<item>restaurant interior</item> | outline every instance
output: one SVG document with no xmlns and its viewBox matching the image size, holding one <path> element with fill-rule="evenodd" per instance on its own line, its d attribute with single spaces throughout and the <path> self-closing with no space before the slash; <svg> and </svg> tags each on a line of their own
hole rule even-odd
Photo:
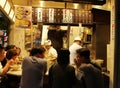
<svg viewBox="0 0 120 88">
<path fill-rule="evenodd" d="M 114 20 L 115 18 L 113 17 L 114 13 L 110 8 L 114 5 L 111 0 L 41 0 L 1 0 L 0 3 L 0 15 L 0 44 L 7 46 L 8 44 L 12 44 L 16 45 L 21 48 L 22 52 L 21 53 L 22 58 L 29 55 L 29 50 L 31 50 L 31 48 L 36 46 L 43 45 L 46 39 L 50 39 L 53 43 L 53 48 L 54 46 L 56 50 L 64 49 L 68 49 L 71 44 L 72 44 L 74 39 L 76 36 L 80 36 L 82 39 L 82 43 L 83 47 L 85 47 L 89 48 L 91 52 L 91 56 L 92 60 L 97 62 L 97 63 L 101 65 L 103 71 L 104 77 L 104 83 L 105 88 L 113 88 L 113 82 L 113 70 L 113 66 L 111 67 L 112 60 L 108 60 L 111 59 L 113 55 L 110 51 L 112 45 L 114 41 L 114 36 L 111 26 L 113 27 Z M 8 74 L 9 80 L 8 80 L 10 88 L 18 88 L 20 81 L 21 74 L 21 70 L 17 70 L 13 72 L 8 72 L 7 76 Z M 48 88 L 47 83 L 47 76 L 45 76 L 45 88 Z M 109 54 L 110 54 L 112 55 L 110 57 Z"/>
</svg>

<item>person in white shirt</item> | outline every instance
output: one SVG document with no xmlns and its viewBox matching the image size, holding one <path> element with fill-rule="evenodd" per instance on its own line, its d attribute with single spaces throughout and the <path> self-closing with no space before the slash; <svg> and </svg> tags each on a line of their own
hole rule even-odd
<svg viewBox="0 0 120 88">
<path fill-rule="evenodd" d="M 49 72 L 49 68 L 54 64 L 57 62 L 57 58 L 58 54 L 56 49 L 52 46 L 52 44 L 51 39 L 50 41 L 49 39 L 45 41 L 44 45 L 46 50 L 45 53 L 45 57 L 47 61 L 47 69 Z"/>
<path fill-rule="evenodd" d="M 1 61 L 3 61 L 5 57 L 5 53 L 6 55 L 4 47 L 1 45 L 0 46 L 0 75 L 5 75 L 10 68 L 11 65 L 14 64 L 14 60 L 12 59 L 7 60 L 7 62 L 4 67 L 2 66 Z M 17 53 L 16 54 L 17 56 Z"/>
<path fill-rule="evenodd" d="M 76 50 L 82 48 L 81 43 L 81 39 L 78 35 L 78 37 L 75 37 L 74 42 L 69 48 L 70 54 L 70 63 L 71 65 L 75 65 L 74 60 L 75 59 L 77 54 L 76 55 Z"/>
<path fill-rule="evenodd" d="M 6 53 L 4 48 L 0 43 L 0 88 L 7 88 L 8 85 L 5 84 L 7 84 L 6 81 L 7 83 L 6 79 L 6 75 L 9 70 L 10 70 L 11 66 L 15 64 L 16 61 L 14 60 L 17 58 L 17 54 L 16 50 L 10 50 L 6 52 L 8 53 Z M 1 62 L 2 61 L 6 58 L 4 57 L 8 58 L 6 60 L 6 64 L 5 62 L 4 67 Z"/>
</svg>

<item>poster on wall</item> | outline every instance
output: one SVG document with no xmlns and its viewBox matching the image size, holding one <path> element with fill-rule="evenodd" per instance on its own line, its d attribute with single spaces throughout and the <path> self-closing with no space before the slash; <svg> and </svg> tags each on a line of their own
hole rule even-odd
<svg viewBox="0 0 120 88">
<path fill-rule="evenodd" d="M 32 21 L 31 23 L 32 19 L 32 7 L 30 6 L 15 6 L 15 26 L 21 28 L 31 28 L 31 27 Z"/>
</svg>

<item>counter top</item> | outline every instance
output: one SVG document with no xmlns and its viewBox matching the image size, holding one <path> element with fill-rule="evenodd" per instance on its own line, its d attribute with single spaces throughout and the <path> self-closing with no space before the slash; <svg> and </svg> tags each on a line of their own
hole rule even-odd
<svg viewBox="0 0 120 88">
<path fill-rule="evenodd" d="M 21 76 L 22 74 L 22 70 L 20 65 L 19 69 L 15 70 L 11 69 L 7 72 L 8 75 Z"/>
<path fill-rule="evenodd" d="M 22 74 L 21 64 L 18 70 L 15 70 L 11 69 L 7 72 L 7 76 L 8 75 L 21 76 Z M 47 75 L 48 75 L 48 71 L 44 74 Z"/>
<path fill-rule="evenodd" d="M 15 71 L 11 70 L 6 73 L 9 75 L 21 76 L 22 75 L 22 71 L 20 70 Z"/>
</svg>

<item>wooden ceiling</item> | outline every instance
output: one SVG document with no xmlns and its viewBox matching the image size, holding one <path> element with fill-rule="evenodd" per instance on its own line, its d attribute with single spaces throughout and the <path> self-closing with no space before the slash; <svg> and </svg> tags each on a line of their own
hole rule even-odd
<svg viewBox="0 0 120 88">
<path fill-rule="evenodd" d="M 37 7 L 41 7 L 54 8 L 65 8 L 78 9 L 84 9 L 86 7 L 85 4 L 73 3 L 67 2 L 68 3 L 62 2 L 48 1 L 32 0 L 12 0 L 13 4 L 16 5 L 28 6 Z M 87 7 L 91 7 L 91 4 L 87 4 Z M 76 6 L 74 5 L 76 4 Z"/>
<path fill-rule="evenodd" d="M 12 0 L 13 4 L 16 5 L 21 5 L 26 6 L 31 5 L 32 0 Z"/>
<path fill-rule="evenodd" d="M 55 7 L 55 8 L 64 8 L 66 4 L 65 4 L 65 2 L 54 2 L 59 0 L 53 0 L 53 1 L 50 1 L 50 0 L 47 1 L 47 0 L 46 1 L 41 1 L 41 0 L 12 0 L 12 1 L 14 5 L 33 6 L 33 7 Z M 68 6 L 68 8 L 73 8 L 75 6 L 73 5 L 74 3 L 71 2 L 67 2 L 67 6 Z M 80 3 L 77 3 L 77 4 L 80 4 Z M 62 1 L 62 0 L 61 0 Z M 64 0 L 63 1 L 64 1 Z M 79 0 L 78 0 L 79 1 Z M 44 2 L 44 3 L 43 2 Z M 83 3 L 82 4 L 83 4 Z"/>
</svg>

